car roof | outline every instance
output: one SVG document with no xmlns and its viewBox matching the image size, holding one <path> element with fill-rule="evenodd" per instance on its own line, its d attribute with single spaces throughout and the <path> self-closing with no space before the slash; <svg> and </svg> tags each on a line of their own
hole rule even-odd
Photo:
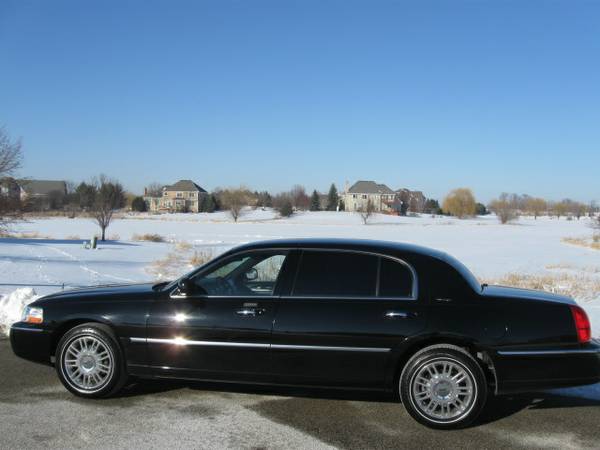
<svg viewBox="0 0 600 450">
<path fill-rule="evenodd" d="M 353 250 L 371 251 L 384 254 L 394 254 L 399 252 L 417 254 L 445 260 L 446 254 L 437 250 L 417 245 L 407 243 L 378 240 L 358 239 L 322 238 L 286 238 L 252 242 L 230 249 L 231 253 L 246 250 L 256 250 L 268 248 L 323 248 Z"/>
</svg>

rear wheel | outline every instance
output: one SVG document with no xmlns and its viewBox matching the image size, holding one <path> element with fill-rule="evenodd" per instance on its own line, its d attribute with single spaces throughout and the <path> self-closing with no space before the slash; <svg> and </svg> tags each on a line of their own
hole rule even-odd
<svg viewBox="0 0 600 450">
<path fill-rule="evenodd" d="M 89 398 L 106 397 L 116 393 L 122 388 L 127 379 L 123 355 L 116 339 L 110 328 L 104 325 L 95 323 L 89 323 L 77 326 L 67 332 L 61 339 L 57 347 L 56 358 L 56 369 L 60 380 L 67 389 L 76 395 Z"/>
<path fill-rule="evenodd" d="M 483 371 L 475 359 L 467 352 L 461 348 L 453 345 L 440 344 L 425 348 L 413 355 L 404 368 L 401 374 L 399 388 L 402 401 L 408 413 L 419 422 L 432 428 L 445 429 L 459 428 L 467 426 L 475 420 L 481 412 L 486 402 L 487 392 L 486 380 Z"/>
</svg>

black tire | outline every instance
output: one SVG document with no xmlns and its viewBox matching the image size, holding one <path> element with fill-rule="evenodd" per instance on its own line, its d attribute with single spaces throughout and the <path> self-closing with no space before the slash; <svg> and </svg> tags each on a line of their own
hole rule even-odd
<svg viewBox="0 0 600 450">
<path fill-rule="evenodd" d="M 57 345 L 55 367 L 60 380 L 67 390 L 78 396 L 86 398 L 102 398 L 112 396 L 122 389 L 128 378 L 124 357 L 116 337 L 110 328 L 104 324 L 94 323 L 84 323 L 71 329 L 64 334 Z M 98 345 L 97 350 L 98 354 L 92 352 L 93 345 Z M 81 343 L 89 344 L 90 348 L 83 349 Z M 73 351 L 80 351 L 79 356 L 75 357 Z M 93 378 L 94 382 L 90 381 L 87 387 L 85 381 Z M 90 371 L 83 374 L 87 369 L 85 363 L 90 367 Z M 103 360 L 98 359 L 100 354 Z M 81 358 L 87 358 L 86 362 Z"/>
<path fill-rule="evenodd" d="M 487 397 L 487 385 L 485 375 L 481 367 L 472 355 L 460 347 L 447 344 L 440 344 L 427 347 L 419 351 L 412 356 L 403 368 L 399 381 L 399 391 L 402 402 L 408 413 L 418 422 L 431 428 L 440 429 L 452 429 L 463 428 L 471 424 L 479 416 L 485 405 Z M 443 368 L 442 373 L 437 371 L 440 366 Z"/>
</svg>

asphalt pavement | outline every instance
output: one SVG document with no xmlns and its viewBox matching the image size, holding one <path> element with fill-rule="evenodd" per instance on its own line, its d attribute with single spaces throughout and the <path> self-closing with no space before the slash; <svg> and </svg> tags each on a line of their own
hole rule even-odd
<svg viewBox="0 0 600 450">
<path fill-rule="evenodd" d="M 513 449 L 524 448 L 562 449 L 600 448 L 600 385 L 517 396 L 491 399 L 478 425 L 459 431 L 438 431 L 427 429 L 412 420 L 397 400 L 388 395 L 284 388 L 263 388 L 214 384 L 147 381 L 130 385 L 120 397 L 101 400 L 82 400 L 67 392 L 60 383 L 53 368 L 28 362 L 13 356 L 8 340 L 0 340 L 0 449 L 145 448 L 180 448 L 209 449 L 232 448 L 257 449 L 342 448 L 346 449 L 395 448 Z"/>
</svg>

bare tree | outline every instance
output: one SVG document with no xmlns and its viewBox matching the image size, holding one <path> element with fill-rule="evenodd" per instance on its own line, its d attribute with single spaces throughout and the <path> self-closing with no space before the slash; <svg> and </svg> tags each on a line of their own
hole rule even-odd
<svg viewBox="0 0 600 450">
<path fill-rule="evenodd" d="M 243 208 L 248 205 L 249 199 L 248 190 L 242 187 L 232 189 L 227 189 L 220 191 L 219 196 L 222 206 L 226 209 L 228 209 L 235 223 L 243 213 Z"/>
<path fill-rule="evenodd" d="M 569 209 L 569 205 L 568 200 L 564 200 L 559 202 L 554 203 L 552 207 L 552 211 L 557 218 L 558 220 L 562 216 L 566 215 Z"/>
<path fill-rule="evenodd" d="M 18 189 L 16 189 L 16 181 L 10 178 L 21 165 L 22 157 L 22 146 L 20 140 L 12 141 L 6 132 L 4 128 L 0 128 L 0 182 L 3 184 L 0 187 L 0 232 L 6 232 L 9 226 L 20 217 L 20 201 L 18 195 Z"/>
<path fill-rule="evenodd" d="M 291 188 L 290 194 L 292 201 L 293 205 L 296 209 L 303 210 L 309 209 L 310 203 L 310 197 L 306 193 L 304 186 L 296 184 Z"/>
<path fill-rule="evenodd" d="M 548 205 L 546 201 L 542 198 L 538 198 L 528 197 L 525 206 L 525 210 L 530 214 L 534 216 L 534 219 L 536 219 L 543 213 L 547 211 Z"/>
<path fill-rule="evenodd" d="M 518 218 L 518 202 L 516 201 L 518 197 L 503 193 L 499 198 L 491 201 L 489 205 L 489 209 L 495 213 L 502 224 L 506 224 Z"/>
<path fill-rule="evenodd" d="M 371 199 L 368 199 L 367 203 L 360 206 L 357 210 L 364 224 L 367 225 L 368 221 L 375 211 L 375 206 Z"/>
<path fill-rule="evenodd" d="M 98 224 L 101 230 L 101 240 L 105 242 L 105 232 L 112 220 L 115 210 L 122 208 L 125 203 L 125 194 L 122 186 L 118 181 L 110 179 L 104 175 L 100 175 L 97 180 L 92 181 L 92 185 L 96 186 L 96 193 L 94 203 L 92 207 L 92 215 Z"/>
<path fill-rule="evenodd" d="M 145 195 L 152 197 L 162 197 L 163 187 L 164 185 L 160 183 L 156 182 L 152 182 L 147 186 L 145 188 Z"/>
</svg>

